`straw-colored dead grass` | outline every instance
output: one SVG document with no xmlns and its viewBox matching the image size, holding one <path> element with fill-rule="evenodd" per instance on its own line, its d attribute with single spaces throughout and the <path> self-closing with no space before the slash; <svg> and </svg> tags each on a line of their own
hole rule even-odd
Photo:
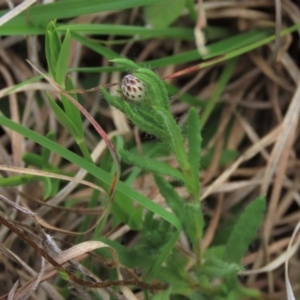
<svg viewBox="0 0 300 300">
<path fill-rule="evenodd" d="M 218 129 L 204 151 L 215 148 L 212 164 L 199 175 L 203 184 L 202 199 L 206 204 L 206 213 L 210 218 L 202 245 L 205 250 L 212 242 L 222 220 L 230 218 L 230 211 L 233 206 L 247 203 L 259 194 L 267 194 L 268 208 L 260 233 L 263 242 L 244 258 L 243 262 L 247 267 L 245 285 L 262 290 L 268 299 L 285 299 L 284 257 L 290 237 L 300 217 L 299 152 L 300 75 L 299 66 L 300 41 L 298 33 L 277 40 L 276 44 L 264 47 L 241 57 L 232 79 L 219 100 L 225 107 L 221 115 Z M 5 294 L 10 293 L 12 299 L 19 299 L 41 284 L 31 299 L 46 299 L 47 294 L 60 299 L 50 279 L 55 274 L 54 269 L 36 254 L 38 250 L 21 241 L 12 228 L 25 230 L 40 248 L 55 254 L 58 263 L 68 261 L 80 270 L 79 262 L 92 250 L 104 246 L 91 242 L 80 244 L 76 250 L 70 247 L 76 238 L 73 234 L 85 215 L 94 213 L 85 208 L 92 190 L 82 180 L 86 172 L 66 163 L 63 170 L 75 172 L 77 180 L 72 180 L 53 198 L 46 203 L 40 201 L 42 194 L 42 185 L 35 183 L 15 189 L 1 188 L 1 195 L 16 204 L 0 201 L 1 217 L 8 220 L 13 227 L 0 226 L 0 299 L 5 299 Z M 204 9 L 208 24 L 219 23 L 241 31 L 273 25 L 284 27 L 300 20 L 300 5 L 295 0 L 276 1 L 280 14 L 275 14 L 275 1 L 268 0 L 236 1 L 209 1 L 204 1 Z M 48 130 L 56 132 L 60 144 L 70 148 L 74 143 L 64 128 L 59 125 L 50 109 L 45 106 L 41 108 L 35 100 L 38 93 L 45 97 L 44 91 L 53 89 L 50 85 L 43 83 L 33 83 L 9 95 L 10 116 L 13 121 L 21 123 L 44 135 L 47 123 Z M 27 64 L 15 46 L 27 48 L 26 57 L 36 65 L 45 67 L 40 37 L 6 37 L 0 44 L 0 98 L 8 87 L 35 76 L 35 71 Z M 138 132 L 132 130 L 123 114 L 114 109 L 109 110 L 102 107 L 98 93 L 84 94 L 86 109 L 99 120 L 104 119 L 103 126 L 111 138 L 118 133 L 126 138 L 135 138 L 137 144 L 142 143 Z M 0 168 L 3 176 L 11 176 L 15 172 L 21 172 L 23 153 L 36 151 L 36 145 L 19 135 L 4 128 L 0 140 L 0 163 L 11 168 Z M 132 57 L 139 62 L 168 55 L 172 50 L 174 54 L 196 47 L 193 42 L 189 44 L 178 41 L 151 40 L 138 45 L 130 44 L 117 48 L 122 55 Z M 217 83 L 220 64 L 169 81 L 180 89 L 179 93 L 188 92 L 203 99 L 209 99 Z M 139 17 L 140 11 L 132 11 L 80 17 L 74 22 L 109 22 L 133 24 Z M 85 65 L 91 61 L 90 56 L 101 66 L 108 66 L 108 61 L 90 53 L 77 42 L 72 41 L 69 67 Z M 133 186 L 155 202 L 165 206 L 163 198 L 159 195 L 152 176 L 146 175 L 136 180 Z M 93 159 L 97 162 L 107 147 L 85 122 L 86 143 L 93 153 Z M 298 254 L 290 258 L 290 279 L 295 292 L 299 294 L 299 279 Z M 223 147 L 240 152 L 239 158 L 225 168 L 221 168 L 219 162 Z M 178 116 L 178 122 L 183 124 L 186 117 L 187 105 L 179 101 L 177 95 L 171 99 L 173 112 Z M 105 229 L 106 237 L 114 240 L 123 236 L 131 230 L 125 225 L 112 232 L 109 221 Z M 121 81 L 121 74 L 104 73 L 97 84 L 102 85 Z M 185 65 L 172 65 L 157 71 L 163 77 L 185 68 Z M 57 206 L 67 199 L 77 199 L 78 203 L 75 209 L 63 209 Z M 142 294 L 134 295 L 124 284 L 122 292 L 129 299 L 142 299 Z M 58 245 L 44 246 L 47 236 L 42 227 L 54 237 Z M 113 295 L 117 299 L 125 299 L 107 286 L 101 293 Z M 116 259 L 114 263 L 95 256 L 96 261 L 104 265 L 119 265 Z M 51 159 L 53 165 L 59 165 L 62 159 L 54 154 Z M 18 205 L 38 214 L 32 216 L 19 210 Z M 74 73 L 73 78 L 77 87 L 81 85 L 78 74 Z M 74 282 L 73 287 L 86 298 L 85 292 Z M 138 277 L 132 270 L 128 270 L 128 278 Z M 187 191 L 179 187 L 177 192 L 184 197 Z M 231 122 L 230 136 L 223 134 Z M 167 157 L 167 161 L 175 166 L 172 157 Z M 254 272 L 262 268 L 268 271 L 263 273 Z M 1 8 L 6 6 L 6 1 L 0 1 Z M 83 238 L 89 242 L 89 232 Z M 83 273 L 93 278 L 86 269 Z M 187 248 L 182 240 L 180 247 Z M 17 279 L 20 283 L 12 289 Z M 190 267 L 195 262 L 191 258 Z M 17 289 L 27 285 L 26 289 Z M 121 273 L 118 279 L 123 280 Z"/>
</svg>

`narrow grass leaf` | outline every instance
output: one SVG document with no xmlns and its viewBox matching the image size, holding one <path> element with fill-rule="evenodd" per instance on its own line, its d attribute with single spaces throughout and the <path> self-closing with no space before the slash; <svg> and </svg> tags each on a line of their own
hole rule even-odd
<svg viewBox="0 0 300 300">
<path fill-rule="evenodd" d="M 153 68 L 162 67 L 170 65 L 175 64 L 175 65 L 194 61 L 200 59 L 206 59 L 213 58 L 219 55 L 222 55 L 249 45 L 253 45 L 254 42 L 260 41 L 271 34 L 273 31 L 268 28 L 266 29 L 256 30 L 235 35 L 226 39 L 221 40 L 207 45 L 208 51 L 209 49 L 209 54 L 204 57 L 200 55 L 198 50 L 192 50 L 166 57 L 145 62 L 145 63 Z"/>
<path fill-rule="evenodd" d="M 64 95 L 61 95 L 61 97 L 65 112 L 73 123 L 80 133 L 80 134 L 79 138 L 83 139 L 84 134 L 83 130 L 83 126 L 82 119 L 80 112 L 77 107 L 75 107 L 73 103 L 67 99 Z M 68 76 L 66 84 L 66 90 L 73 90 L 76 88 L 75 87 L 72 81 L 71 77 Z M 76 93 L 71 93 L 70 96 L 74 98 L 78 102 L 78 98 Z"/>
<path fill-rule="evenodd" d="M 69 60 L 69 56 L 71 39 L 71 35 L 69 30 L 67 30 L 64 40 L 61 46 L 60 52 L 57 60 L 56 71 L 56 81 L 64 90 L 65 86 L 65 79 L 67 71 L 67 68 Z"/>
<path fill-rule="evenodd" d="M 209 117 L 214 109 L 216 104 L 230 79 L 231 78 L 238 60 L 239 59 L 235 58 L 233 59 L 228 61 L 224 69 L 223 70 L 212 95 L 207 104 L 201 116 L 200 122 L 202 126 L 206 123 Z"/>
<path fill-rule="evenodd" d="M 58 58 L 61 50 L 61 42 L 55 27 L 56 27 L 56 23 L 55 21 L 51 21 L 48 25 L 46 31 L 46 36 L 45 47 L 46 57 L 49 69 L 51 74 L 54 79 L 56 78 L 56 71 Z"/>
<path fill-rule="evenodd" d="M 259 197 L 252 201 L 248 206 L 241 214 L 238 219 L 231 233 L 227 243 L 224 255 L 224 260 L 231 262 L 239 263 L 246 252 L 250 244 L 253 240 L 260 225 L 262 221 L 266 207 L 266 202 L 264 197 Z"/>
<path fill-rule="evenodd" d="M 188 115 L 187 122 L 187 128 L 188 150 L 188 160 L 190 165 L 194 191 L 194 196 L 196 201 L 200 200 L 199 199 L 200 188 L 199 173 L 200 166 L 201 148 L 202 139 L 201 134 L 200 123 L 198 113 L 195 108 L 191 108 Z"/>
<path fill-rule="evenodd" d="M 12 25 L 9 23 L 2 26 L 1 25 L 0 36 L 7 36 L 26 35 L 44 35 L 45 33 L 45 27 L 40 26 L 36 26 L 32 24 L 18 24 Z"/>
<path fill-rule="evenodd" d="M 169 0 L 162 0 L 157 3 L 150 5 L 146 6 L 144 9 L 145 15 L 147 20 L 153 27 L 157 28 L 161 28 L 169 26 L 172 23 L 178 18 L 182 11 L 185 5 L 185 0 L 172 0 L 172 1 L 171 5 Z"/>
<path fill-rule="evenodd" d="M 144 170 L 149 172 L 153 172 L 154 174 L 165 175 L 170 176 L 179 180 L 183 182 L 185 179 L 182 173 L 178 170 L 163 162 L 149 158 L 150 157 L 140 156 L 136 155 L 124 150 L 120 150 L 119 152 L 123 160 L 128 163 L 136 166 L 139 167 Z"/>
<path fill-rule="evenodd" d="M 80 133 L 77 128 L 73 123 L 72 121 L 60 107 L 50 96 L 48 93 L 47 96 L 49 103 L 55 114 L 58 120 L 68 131 L 73 137 L 80 137 Z"/>
<path fill-rule="evenodd" d="M 20 176 L 20 175 L 18 176 L 12 176 L 5 178 L 0 178 L 0 186 L 3 187 L 12 187 L 17 186 L 28 183 L 29 180 L 33 178 L 33 176 L 29 175 L 24 175 Z"/>
<path fill-rule="evenodd" d="M 46 35 L 46 41 L 45 48 L 46 58 L 48 66 L 48 68 L 52 77 L 54 78 L 56 77 L 56 73 L 57 57 L 56 58 L 53 49 L 54 41 L 53 32 L 47 30 Z"/>
<path fill-rule="evenodd" d="M 125 9 L 137 7 L 151 4 L 161 1 L 159 0 L 130 0 L 126 1 L 122 0 L 89 0 L 88 2 L 80 0 L 66 0 L 62 1 L 59 1 L 48 4 L 38 4 L 30 8 L 24 12 L 19 15 L 9 22 L 11 24 L 25 24 L 29 22 L 36 24 L 43 23 L 53 19 L 68 18 L 76 17 L 87 14 L 93 14 L 102 12 L 107 11 L 112 11 Z M 0 11 L 1 13 L 5 11 Z"/>
<path fill-rule="evenodd" d="M 48 163 L 50 158 L 51 152 L 50 150 L 44 147 L 43 146 L 41 155 L 43 166 L 46 166 Z M 52 132 L 48 132 L 50 133 L 46 134 L 46 137 L 53 141 L 54 141 L 55 137 L 55 134 Z"/>
<path fill-rule="evenodd" d="M 68 29 L 73 32 L 79 33 L 103 35 L 109 35 L 114 34 L 120 36 L 134 36 L 138 35 L 137 39 L 144 38 L 158 38 L 163 37 L 168 38 L 172 38 L 184 40 L 193 40 L 193 29 L 183 28 L 178 27 L 176 28 L 165 28 L 161 29 L 157 28 L 152 28 L 140 26 L 117 25 L 113 24 L 69 24 L 67 25 L 59 25 L 56 30 L 64 32 Z"/>
<path fill-rule="evenodd" d="M 78 41 L 85 46 L 91 49 L 102 56 L 106 57 L 109 60 L 111 60 L 115 58 L 121 57 L 121 55 L 108 48 L 101 45 L 100 44 L 93 41 L 88 38 L 81 35 L 77 33 L 73 32 L 71 32 L 73 38 Z"/>
<path fill-rule="evenodd" d="M 52 182 L 50 178 L 46 177 L 42 177 L 42 180 L 44 184 L 43 186 L 44 188 L 43 194 L 43 198 L 44 200 L 48 198 L 52 195 Z"/>
<path fill-rule="evenodd" d="M 28 165 L 36 167 L 42 169 L 44 165 L 44 162 L 41 156 L 34 153 L 30 153 L 28 152 L 23 155 L 22 160 Z M 49 152 L 49 149 L 48 150 Z"/>
</svg>

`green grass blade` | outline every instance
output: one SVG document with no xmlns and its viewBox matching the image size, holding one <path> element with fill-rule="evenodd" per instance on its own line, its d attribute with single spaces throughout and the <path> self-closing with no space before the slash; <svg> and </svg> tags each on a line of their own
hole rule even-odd
<svg viewBox="0 0 300 300">
<path fill-rule="evenodd" d="M 9 22 L 9 24 L 21 24 L 32 23 L 37 24 L 44 23 L 52 19 L 69 18 L 75 17 L 86 14 L 93 14 L 101 12 L 119 10 L 143 6 L 155 3 L 161 0 L 126 0 L 128 1 L 120 0 L 91 0 L 87 1 L 77 0 L 65 0 L 61 1 L 54 2 L 50 4 L 39 4 L 31 7 L 27 10 L 19 15 Z M 3 13 L 7 11 L 1 11 L 0 13 Z"/>
<path fill-rule="evenodd" d="M 240 263 L 243 256 L 246 252 L 250 244 L 253 240 L 260 225 L 263 219 L 264 213 L 266 209 L 266 204 L 265 197 L 259 197 L 252 201 L 248 206 L 242 213 L 238 219 L 231 233 L 227 243 L 224 255 L 224 260 L 231 262 Z"/>
<path fill-rule="evenodd" d="M 229 60 L 226 65 L 221 74 L 220 79 L 219 79 L 216 87 L 204 110 L 204 111 L 201 116 L 200 122 L 202 127 L 204 126 L 215 107 L 216 103 L 220 97 L 222 93 L 226 87 L 233 73 L 238 60 L 236 57 L 235 59 Z"/>
<path fill-rule="evenodd" d="M 65 112 L 72 121 L 72 122 L 78 130 L 80 132 L 80 136 L 78 138 L 84 139 L 83 125 L 82 118 L 79 110 L 75 107 L 73 103 L 63 95 L 61 97 Z M 73 83 L 71 77 L 67 78 L 66 86 L 66 90 L 74 90 L 75 88 L 74 84 Z M 77 93 L 73 93 L 69 95 L 74 98 L 77 102 L 78 100 Z"/>
<path fill-rule="evenodd" d="M 47 96 L 49 103 L 55 114 L 58 120 L 68 131 L 74 138 L 80 137 L 80 133 L 77 128 L 69 117 L 60 107 L 50 96 L 48 93 Z"/>
<path fill-rule="evenodd" d="M 51 154 L 51 151 L 48 149 L 43 147 L 42 150 L 41 156 L 39 158 L 41 157 L 43 166 L 46 167 L 48 165 Z M 55 134 L 53 132 L 49 132 L 46 136 L 47 138 L 53 141 L 55 140 Z"/>
<path fill-rule="evenodd" d="M 171 38 L 185 40 L 193 40 L 194 37 L 192 29 L 184 28 L 169 28 L 157 29 L 140 26 L 119 25 L 111 24 L 71 24 L 65 25 L 57 26 L 57 30 L 65 32 L 68 29 L 73 32 L 79 33 L 103 35 L 108 35 L 112 34 L 120 36 L 133 36 L 138 35 L 138 39 L 143 38 Z"/>
<path fill-rule="evenodd" d="M 200 165 L 201 149 L 202 138 L 201 135 L 200 123 L 198 113 L 195 108 L 191 108 L 188 115 L 187 122 L 187 128 L 188 150 L 188 160 L 190 165 L 193 184 L 194 195 L 195 201 L 199 200 L 200 187 L 199 174 Z"/>
<path fill-rule="evenodd" d="M 192 50 L 182 53 L 159 59 L 152 60 L 145 63 L 153 68 L 168 66 L 172 64 L 178 64 L 190 62 L 201 59 L 206 59 L 213 58 L 219 55 L 222 55 L 235 50 L 251 45 L 256 42 L 260 41 L 265 38 L 269 36 L 273 31 L 267 28 L 267 29 L 256 30 L 248 32 L 235 35 L 226 39 L 221 40 L 208 45 L 207 46 L 209 54 L 203 57 L 199 54 L 198 50 Z"/>
<path fill-rule="evenodd" d="M 28 154 L 28 152 L 24 154 L 22 158 L 23 162 L 24 162 L 28 165 L 36 167 L 42 169 L 45 164 L 45 163 L 41 155 L 38 155 L 34 153 L 29 152 Z M 48 148 L 47 150 L 51 153 L 51 150 L 50 152 Z M 45 148 L 44 148 L 42 149 L 47 149 Z"/>
<path fill-rule="evenodd" d="M 13 176 L 6 178 L 0 178 L 0 186 L 3 187 L 12 187 L 17 186 L 28 183 L 30 179 L 34 178 L 34 176 L 30 175 L 19 175 L 17 176 Z"/>
<path fill-rule="evenodd" d="M 71 32 L 73 38 L 80 42 L 82 44 L 91 49 L 102 56 L 106 57 L 108 60 L 112 60 L 112 59 L 121 57 L 120 54 L 117 53 L 113 51 L 108 48 L 101 45 L 77 33 L 73 32 Z"/>
<path fill-rule="evenodd" d="M 55 80 L 64 90 L 65 86 L 65 80 L 69 58 L 70 47 L 71 39 L 71 35 L 69 30 L 67 30 L 64 40 L 61 46 L 59 55 L 58 55 L 56 67 L 56 76 Z"/>
<path fill-rule="evenodd" d="M 146 6 L 144 9 L 145 16 L 147 20 L 147 22 L 151 24 L 153 27 L 157 28 L 161 28 L 169 26 L 172 23 L 178 18 L 182 11 L 185 5 L 185 0 L 172 0 L 172 4 L 170 6 L 170 1 L 168 0 L 162 0 L 157 3 L 150 5 Z"/>
</svg>

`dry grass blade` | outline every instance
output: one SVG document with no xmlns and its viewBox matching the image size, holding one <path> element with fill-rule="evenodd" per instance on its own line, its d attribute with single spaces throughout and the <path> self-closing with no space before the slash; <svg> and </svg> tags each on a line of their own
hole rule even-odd
<svg viewBox="0 0 300 300">
<path fill-rule="evenodd" d="M 198 18 L 197 23 L 194 29 L 194 33 L 196 45 L 198 50 L 201 55 L 205 55 L 208 54 L 208 50 L 205 45 L 206 43 L 204 32 L 201 30 L 206 27 L 206 20 L 205 11 L 203 6 L 203 2 L 202 0 L 198 0 Z"/>
<path fill-rule="evenodd" d="M 35 91 L 33 90 L 42 91 L 54 91 L 55 89 L 50 84 L 41 82 L 37 82 L 39 83 L 32 83 L 18 87 L 14 86 L 10 86 L 2 89 L 0 91 L 0 99 L 4 97 L 13 93 L 18 93 L 26 91 Z"/>
<path fill-rule="evenodd" d="M 289 277 L 289 270 L 288 266 L 289 262 L 289 258 L 292 256 L 290 254 L 292 245 L 295 239 L 297 233 L 299 232 L 300 228 L 300 222 L 298 222 L 298 223 L 294 230 L 287 249 L 287 254 L 285 262 L 285 278 L 286 288 L 287 292 L 288 300 L 295 300 L 295 295 L 294 297 L 293 289 L 290 282 Z"/>
<path fill-rule="evenodd" d="M 88 181 L 83 180 L 76 178 L 58 174 L 53 173 L 34 169 L 25 168 L 15 167 L 0 165 L 0 170 L 17 173 L 23 174 L 32 175 L 43 177 L 54 178 L 69 181 L 75 182 L 78 184 L 82 184 L 88 186 L 101 192 L 105 193 L 105 191 L 100 187 L 99 186 Z"/>
<path fill-rule="evenodd" d="M 16 299 L 14 298 L 15 296 L 15 292 L 17 289 L 19 284 L 19 280 L 17 280 L 10 291 L 8 295 L 7 300 L 12 300 Z"/>
<path fill-rule="evenodd" d="M 37 275 L 36 271 L 35 271 L 31 268 L 19 257 L 14 253 L 8 249 L 3 247 L 4 246 L 0 245 L 0 250 L 2 253 L 2 255 L 4 255 L 16 262 L 27 272 L 33 277 Z M 56 300 L 61 300 L 65 299 L 63 298 L 62 297 L 53 286 L 46 282 L 41 282 L 41 285 L 42 287 L 47 293 L 49 295 L 51 299 Z M 0 297 L 1 300 L 4 298 L 2 297 Z"/>
<path fill-rule="evenodd" d="M 261 194 L 266 194 L 273 176 L 275 172 L 279 165 L 281 159 L 285 154 L 285 159 L 282 163 L 286 164 L 287 159 L 292 145 L 294 141 L 294 135 L 299 118 L 300 108 L 300 82 L 289 106 L 288 110 L 280 127 L 278 138 L 275 144 L 272 152 L 270 158 L 268 165 L 265 172 L 261 189 Z M 265 238 L 268 240 L 269 235 L 272 224 L 273 213 L 277 205 L 278 195 L 274 201 L 270 204 L 271 206 L 268 211 L 265 223 Z M 283 170 L 285 167 L 283 164 Z"/>
<path fill-rule="evenodd" d="M 24 139 L 23 136 L 13 131 L 11 133 L 11 142 L 13 154 L 13 160 L 14 166 L 21 166 L 22 147 Z M 11 118 L 16 123 L 20 124 L 19 110 L 16 95 L 14 94 L 10 94 L 9 97 L 9 102 Z M 0 72 L 6 80 L 7 86 L 13 86 L 13 81 L 12 77 L 8 71 L 4 66 L 0 65 Z"/>
<path fill-rule="evenodd" d="M 0 18 L 0 26 L 1 26 L 9 21 L 32 5 L 38 0 L 26 0 L 21 3 L 21 4 L 14 8 L 10 11 L 4 15 Z"/>
<path fill-rule="evenodd" d="M 65 180 L 78 184 L 82 184 L 88 186 L 101 192 L 105 193 L 105 191 L 100 187 L 90 182 L 76 178 L 71 177 L 43 171 L 39 170 L 24 168 L 13 167 L 0 165 L 0 170 L 1 170 L 23 174 L 39 176 L 58 179 Z M 105 215 L 105 214 L 109 207 L 107 205 L 102 212 L 100 218 L 87 230 L 83 232 L 74 232 L 66 230 L 61 229 L 57 227 L 51 225 L 40 217 L 39 215 L 35 215 L 35 217 L 41 225 L 46 228 L 71 235 L 82 235 L 86 234 L 91 231 L 101 222 Z M 14 203 L 10 205 L 28 214 L 28 210 Z M 1 197 L 3 200 L 4 198 L 2 195 Z"/>
<path fill-rule="evenodd" d="M 1 201 L 2 201 L 8 205 L 19 211 L 28 215 L 32 217 L 36 217 L 34 216 L 37 215 L 30 210 L 22 206 L 21 206 L 5 197 L 2 195 L 0 195 L 0 197 Z"/>
<path fill-rule="evenodd" d="M 275 44 L 273 56 L 274 61 L 276 61 L 278 60 L 278 56 L 280 45 L 280 32 L 282 24 L 282 11 L 281 0 L 275 0 L 275 7 L 276 15 L 275 13 L 276 19 L 275 36 L 276 34 Z"/>
<path fill-rule="evenodd" d="M 233 173 L 238 167 L 239 165 L 253 157 L 263 149 L 274 142 L 276 139 L 280 130 L 280 128 L 278 127 L 268 134 L 257 143 L 252 146 L 242 155 L 225 171 L 209 186 L 206 189 L 201 198 L 202 201 L 208 196 L 216 191 Z"/>
<path fill-rule="evenodd" d="M 44 257 L 41 257 L 41 266 L 40 271 L 37 276 L 35 280 L 35 281 L 32 282 L 32 284 L 26 285 L 26 289 L 24 289 L 23 294 L 22 296 L 19 296 L 19 300 L 20 298 L 23 300 L 23 299 L 25 300 L 30 298 L 38 287 L 42 279 L 45 269 L 45 261 Z M 15 296 L 15 299 L 18 299 L 18 296 Z"/>
</svg>

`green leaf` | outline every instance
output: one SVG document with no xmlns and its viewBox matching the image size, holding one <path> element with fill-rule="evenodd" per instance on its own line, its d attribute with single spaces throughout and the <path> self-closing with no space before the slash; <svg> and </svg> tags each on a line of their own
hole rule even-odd
<svg viewBox="0 0 300 300">
<path fill-rule="evenodd" d="M 44 189 L 43 198 L 44 200 L 48 198 L 52 195 L 52 183 L 51 178 L 46 177 L 42 177 L 42 181 L 44 182 Z"/>
<path fill-rule="evenodd" d="M 199 271 L 199 275 L 203 275 L 215 278 L 223 278 L 227 279 L 229 277 L 235 277 L 239 271 L 243 270 L 243 269 L 241 265 L 235 263 L 224 261 L 224 260 L 213 257 L 214 258 L 207 259 Z"/>
<path fill-rule="evenodd" d="M 21 185 L 25 184 L 30 181 L 29 180 L 33 178 L 33 176 L 31 175 L 20 175 L 16 176 L 12 176 L 5 178 L 0 178 L 0 186 L 5 187 L 12 187 Z"/>
<path fill-rule="evenodd" d="M 237 58 L 233 59 L 232 59 L 227 62 L 225 67 L 222 72 L 217 84 L 217 85 L 204 110 L 201 116 L 201 118 L 200 122 L 202 126 L 203 127 L 206 122 L 214 109 L 216 104 L 225 88 L 227 85 L 231 77 L 232 76 L 238 60 Z"/>
<path fill-rule="evenodd" d="M 48 163 L 50 158 L 51 152 L 49 149 L 43 147 L 42 150 L 41 156 L 44 168 L 46 166 L 47 166 Z M 52 132 L 48 132 L 50 133 L 46 134 L 46 137 L 53 141 L 54 141 L 55 137 L 55 134 Z"/>
<path fill-rule="evenodd" d="M 51 75 L 55 80 L 56 76 L 56 72 L 57 62 L 59 55 L 61 47 L 61 42 L 55 27 L 56 26 L 56 22 L 55 21 L 51 21 L 48 25 L 47 27 L 46 34 L 45 49 L 48 66 Z"/>
<path fill-rule="evenodd" d="M 200 167 L 201 147 L 202 139 L 201 134 L 200 123 L 198 113 L 195 108 L 191 108 L 188 115 L 187 122 L 187 128 L 188 150 L 189 148 L 188 155 L 188 159 L 191 169 L 192 180 L 195 200 L 197 201 L 199 200 L 200 188 L 199 171 Z"/>
<path fill-rule="evenodd" d="M 59 106 L 50 96 L 48 93 L 47 96 L 49 103 L 55 114 L 58 120 L 68 131 L 75 139 L 79 137 L 81 137 L 80 134 L 80 133 L 77 128 L 66 114 Z"/>
<path fill-rule="evenodd" d="M 61 97 L 65 112 L 72 121 L 72 122 L 75 126 L 80 134 L 77 138 L 79 139 L 83 139 L 84 134 L 83 129 L 83 124 L 81 115 L 79 109 L 68 99 L 63 95 Z M 71 77 L 68 76 L 66 86 L 66 90 L 73 90 L 76 88 L 75 87 L 72 81 Z M 77 101 L 78 101 L 77 94 L 75 93 L 71 93 L 73 94 L 68 94 L 72 97 Z"/>
<path fill-rule="evenodd" d="M 185 151 L 184 146 L 183 139 L 180 128 L 179 128 L 170 112 L 163 109 L 159 107 L 153 107 L 154 111 L 159 118 L 157 121 L 162 124 L 162 128 L 163 127 L 166 134 L 167 141 L 166 141 L 168 145 L 169 145 L 176 157 L 179 163 L 181 168 L 183 171 L 183 173 L 190 170 L 190 168 Z"/>
<path fill-rule="evenodd" d="M 183 182 L 184 182 L 185 179 L 182 173 L 178 170 L 163 162 L 152 159 L 148 157 L 135 155 L 129 152 L 124 150 L 120 150 L 119 152 L 123 160 L 125 160 L 127 163 L 132 164 L 140 168 L 149 172 L 153 172 L 155 174 L 163 175 L 167 175 L 177 179 Z"/>
<path fill-rule="evenodd" d="M 78 41 L 83 45 L 91 49 L 102 56 L 106 57 L 109 61 L 110 60 L 117 58 L 122 56 L 121 55 L 106 47 L 101 45 L 98 43 L 93 41 L 88 38 L 74 32 L 72 32 L 72 38 L 73 38 Z"/>
<path fill-rule="evenodd" d="M 159 176 L 154 176 L 156 185 L 157 185 L 159 189 L 161 194 L 164 198 L 168 205 L 177 216 L 180 220 L 184 227 L 187 225 L 185 215 L 183 214 L 184 200 L 174 189 L 171 184 L 166 181 L 163 177 Z"/>
<path fill-rule="evenodd" d="M 185 205 L 186 205 L 184 200 L 175 190 L 170 183 L 167 182 L 163 177 L 159 176 L 155 176 L 155 182 L 159 189 L 161 194 L 164 198 L 168 205 L 176 215 L 179 219 L 190 240 L 194 240 L 195 238 L 195 225 L 192 218 L 191 218 L 185 214 Z"/>
<path fill-rule="evenodd" d="M 115 25 L 117 24 L 69 24 L 65 25 L 61 25 L 57 27 L 57 31 L 65 31 L 68 29 L 73 32 L 89 34 L 106 35 L 131 36 L 135 39 L 156 38 L 171 38 L 185 40 L 193 40 L 194 38 L 193 30 L 189 28 L 180 27 L 172 28 L 162 28 L 164 29 L 151 28 L 143 26 Z M 138 38 L 135 36 L 138 35 Z"/>
<path fill-rule="evenodd" d="M 182 199 L 171 185 L 165 179 L 160 176 L 155 176 L 155 181 L 162 195 L 168 204 L 169 206 L 180 220 L 184 229 L 188 236 L 194 246 L 198 245 L 202 237 L 202 233 L 204 225 L 203 217 L 200 203 L 187 203 Z"/>
<path fill-rule="evenodd" d="M 263 219 L 264 213 L 266 209 L 266 204 L 265 197 L 262 196 L 257 198 L 252 202 L 248 206 L 243 212 L 238 219 L 231 233 L 227 243 L 224 255 L 224 260 L 231 262 L 239 263 L 246 252 L 250 244 L 253 240 L 260 225 Z"/>
<path fill-rule="evenodd" d="M 154 27 L 160 28 L 169 26 L 169 25 L 177 19 L 181 13 L 185 5 L 185 0 L 172 0 L 171 2 L 168 0 L 162 0 L 157 3 L 150 5 L 146 6 L 144 9 L 147 21 Z"/>
<path fill-rule="evenodd" d="M 46 22 L 52 19 L 69 18 L 75 17 L 87 14 L 93 14 L 108 11 L 113 11 L 120 10 L 142 6 L 152 4 L 157 2 L 161 0 L 130 0 L 126 1 L 122 0 L 89 0 L 88 2 L 80 0 L 66 0 L 62 1 L 58 1 L 48 4 L 38 4 L 31 7 L 17 16 L 7 24 L 24 24 L 31 23 L 38 24 Z"/>
<path fill-rule="evenodd" d="M 194 0 L 187 0 L 185 1 L 186 3 L 186 7 L 188 10 L 191 17 L 194 22 L 198 21 L 197 20 L 197 16 L 198 18 L 196 8 L 194 2 Z"/>
<path fill-rule="evenodd" d="M 66 76 L 69 59 L 70 46 L 71 40 L 71 35 L 69 30 L 67 30 L 64 40 L 61 47 L 59 55 L 57 59 L 56 72 L 56 76 L 55 80 L 64 90 L 65 86 L 65 78 Z"/>
<path fill-rule="evenodd" d="M 43 168 L 44 164 L 43 158 L 41 156 L 34 153 L 25 153 L 22 158 L 24 162 L 28 165 L 30 165 L 38 168 L 41 169 Z"/>
</svg>

